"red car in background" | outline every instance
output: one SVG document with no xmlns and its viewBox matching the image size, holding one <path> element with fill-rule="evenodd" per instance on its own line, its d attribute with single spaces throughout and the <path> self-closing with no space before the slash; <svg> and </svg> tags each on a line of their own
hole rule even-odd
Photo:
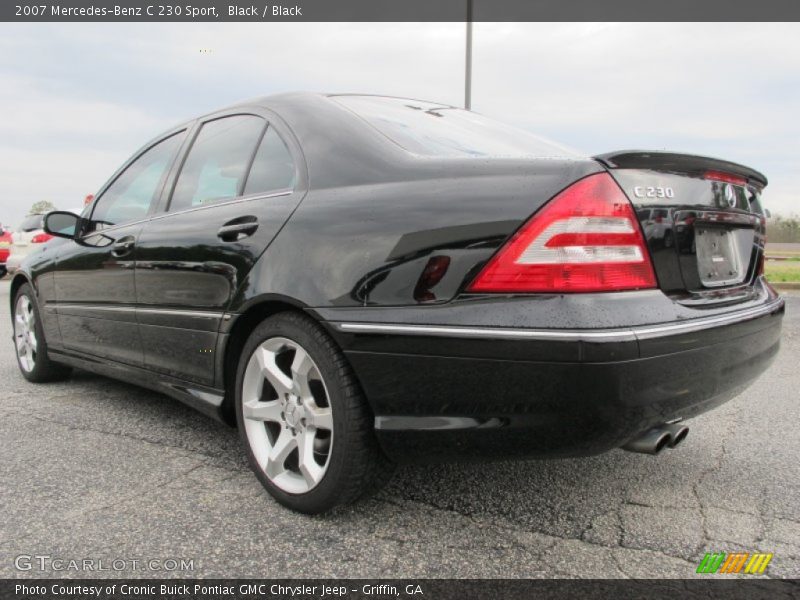
<svg viewBox="0 0 800 600">
<path fill-rule="evenodd" d="M 6 264 L 9 255 L 12 238 L 11 232 L 2 225 L 0 225 L 0 278 L 4 277 L 7 273 Z"/>
</svg>

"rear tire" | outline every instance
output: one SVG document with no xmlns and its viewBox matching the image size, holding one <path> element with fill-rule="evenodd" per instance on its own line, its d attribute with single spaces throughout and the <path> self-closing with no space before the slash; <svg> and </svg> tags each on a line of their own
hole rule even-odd
<svg viewBox="0 0 800 600">
<path fill-rule="evenodd" d="M 13 318 L 14 340 L 18 365 L 23 376 L 29 381 L 36 383 L 42 383 L 66 379 L 71 374 L 71 368 L 50 360 L 47 351 L 47 345 L 35 295 L 30 285 L 26 283 L 19 288 L 14 299 L 14 311 Z"/>
<path fill-rule="evenodd" d="M 235 394 L 235 406 L 240 435 L 251 467 L 266 490 L 281 504 L 302 513 L 315 514 L 355 501 L 379 490 L 390 479 L 394 466 L 379 448 L 374 432 L 374 420 L 359 385 L 343 354 L 325 331 L 309 318 L 299 313 L 285 312 L 266 318 L 252 333 L 244 346 L 237 370 Z"/>
</svg>

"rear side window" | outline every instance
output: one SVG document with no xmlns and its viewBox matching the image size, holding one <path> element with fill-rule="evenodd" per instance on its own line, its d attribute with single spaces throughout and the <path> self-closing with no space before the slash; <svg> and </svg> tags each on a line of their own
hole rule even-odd
<svg viewBox="0 0 800 600">
<path fill-rule="evenodd" d="M 145 218 L 152 204 L 157 197 L 170 166 L 186 132 L 180 132 L 156 144 L 142 154 L 122 172 L 95 203 L 91 219 L 95 229 L 99 229 L 131 222 Z"/>
<path fill-rule="evenodd" d="M 204 124 L 193 144 L 176 183 L 170 206 L 171 212 L 222 201 L 241 195 L 246 174 L 265 124 L 262 118 L 250 115 L 237 115 L 218 119 Z"/>
<path fill-rule="evenodd" d="M 579 153 L 537 136 L 525 130 L 499 122 L 469 111 L 438 104 L 395 98 L 363 96 L 334 96 L 333 99 L 358 115 L 389 139 L 413 154 L 434 157 L 461 157 L 534 158 L 582 158 Z"/>
<path fill-rule="evenodd" d="M 273 127 L 269 127 L 260 144 L 245 186 L 244 194 L 254 194 L 295 188 L 295 165 L 286 145 Z"/>
</svg>

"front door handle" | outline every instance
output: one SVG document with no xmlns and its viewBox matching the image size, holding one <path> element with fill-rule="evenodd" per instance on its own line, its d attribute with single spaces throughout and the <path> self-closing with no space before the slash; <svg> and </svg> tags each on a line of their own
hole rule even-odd
<svg viewBox="0 0 800 600">
<path fill-rule="evenodd" d="M 245 237 L 251 236 L 258 228 L 258 221 L 256 216 L 242 216 L 227 222 L 218 230 L 217 235 L 222 241 L 228 242 L 237 241 Z"/>
<path fill-rule="evenodd" d="M 112 252 L 112 255 L 116 257 L 120 257 L 124 256 L 128 254 L 134 249 L 135 245 L 135 240 L 134 236 L 125 236 L 117 240 L 114 244 Z"/>
</svg>

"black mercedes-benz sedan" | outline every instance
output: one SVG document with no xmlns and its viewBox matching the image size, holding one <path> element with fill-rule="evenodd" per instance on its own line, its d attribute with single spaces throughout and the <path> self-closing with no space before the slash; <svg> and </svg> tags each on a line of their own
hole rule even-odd
<svg viewBox="0 0 800 600">
<path fill-rule="evenodd" d="M 688 430 L 684 421 L 733 398 L 766 369 L 778 350 L 784 302 L 763 278 L 765 219 L 760 197 L 767 178 L 751 168 L 718 159 L 662 152 L 620 151 L 591 158 L 471 112 L 436 103 L 388 97 L 300 93 L 258 98 L 179 125 L 145 144 L 109 181 L 82 214 L 49 213 L 45 230 L 57 237 L 27 259 L 10 284 L 14 334 L 20 372 L 33 383 L 63 378 L 75 366 L 161 391 L 238 428 L 252 468 L 263 485 L 280 503 L 305 513 L 321 512 L 379 490 L 398 461 L 583 456 L 620 448 L 655 454 L 682 441 Z"/>
</svg>

